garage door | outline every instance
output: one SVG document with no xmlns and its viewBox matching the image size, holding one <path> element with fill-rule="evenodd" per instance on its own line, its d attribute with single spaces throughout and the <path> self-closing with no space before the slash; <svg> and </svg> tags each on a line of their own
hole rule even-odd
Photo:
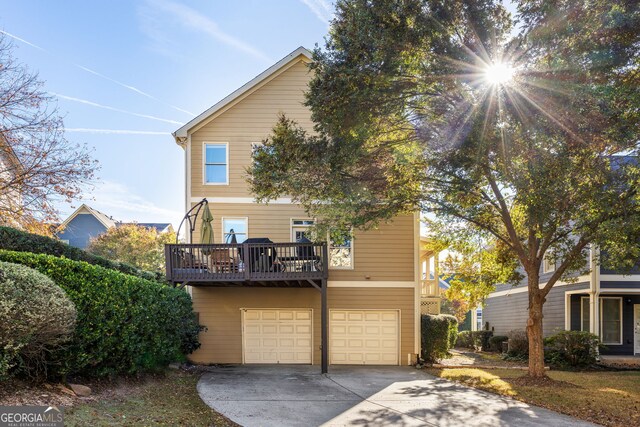
<svg viewBox="0 0 640 427">
<path fill-rule="evenodd" d="M 398 365 L 398 345 L 399 337 L 398 312 L 393 310 L 330 310 L 329 336 L 330 364 L 360 364 L 383 365 Z"/>
<path fill-rule="evenodd" d="M 312 360 L 312 317 L 311 310 L 255 309 L 245 309 L 243 315 L 243 337 L 244 363 L 287 364 L 310 364 Z"/>
</svg>

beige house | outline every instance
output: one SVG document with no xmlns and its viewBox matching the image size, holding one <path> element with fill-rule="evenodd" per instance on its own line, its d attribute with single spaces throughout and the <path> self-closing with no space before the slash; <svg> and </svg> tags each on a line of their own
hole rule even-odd
<svg viewBox="0 0 640 427">
<path fill-rule="evenodd" d="M 281 112 L 311 131 L 310 111 L 303 105 L 305 92 L 311 76 L 308 67 L 312 56 L 307 49 L 299 48 L 173 133 L 177 143 L 185 150 L 187 211 L 206 198 L 213 217 L 212 223 L 216 245 L 198 245 L 199 232 L 194 232 L 191 244 L 167 246 L 168 278 L 177 285 L 186 285 L 193 297 L 194 309 L 207 330 L 201 334 L 202 347 L 190 356 L 195 363 L 277 363 L 330 364 L 406 365 L 413 363 L 419 351 L 419 320 L 421 297 L 424 287 L 420 263 L 420 226 L 417 214 L 400 216 L 372 231 L 358 232 L 341 244 L 325 243 L 320 244 L 300 243 L 312 221 L 301 207 L 284 198 L 265 204 L 255 203 L 245 180 L 246 168 L 250 164 L 252 147 L 268 137 Z M 272 243 L 241 243 L 247 239 L 268 238 Z"/>
</svg>

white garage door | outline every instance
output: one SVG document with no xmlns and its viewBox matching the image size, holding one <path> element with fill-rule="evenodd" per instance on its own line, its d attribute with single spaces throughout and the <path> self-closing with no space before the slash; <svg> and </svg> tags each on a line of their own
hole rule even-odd
<svg viewBox="0 0 640 427">
<path fill-rule="evenodd" d="M 244 363 L 287 364 L 310 364 L 312 360 L 312 317 L 311 310 L 263 309 L 245 309 L 243 315 L 243 337 Z"/>
<path fill-rule="evenodd" d="M 398 343 L 399 337 L 398 312 L 393 310 L 331 310 L 329 327 L 330 343 L 330 364 L 360 364 L 383 365 L 398 365 Z"/>
</svg>

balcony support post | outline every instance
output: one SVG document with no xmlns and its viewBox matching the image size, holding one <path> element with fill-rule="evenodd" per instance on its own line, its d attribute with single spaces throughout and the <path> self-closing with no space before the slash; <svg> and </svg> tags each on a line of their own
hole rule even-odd
<svg viewBox="0 0 640 427">
<path fill-rule="evenodd" d="M 327 295 L 327 279 L 323 278 L 321 282 L 321 373 L 324 374 L 328 373 L 328 318 Z"/>
</svg>

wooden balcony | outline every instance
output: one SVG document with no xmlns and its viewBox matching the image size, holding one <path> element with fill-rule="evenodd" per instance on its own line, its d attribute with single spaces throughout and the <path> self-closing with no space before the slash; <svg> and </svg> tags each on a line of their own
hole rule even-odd
<svg viewBox="0 0 640 427">
<path fill-rule="evenodd" d="M 166 272 L 167 280 L 177 286 L 260 286 L 283 287 L 318 287 L 328 278 L 328 255 L 326 243 L 243 243 L 239 244 L 171 244 L 165 246 Z"/>
</svg>

